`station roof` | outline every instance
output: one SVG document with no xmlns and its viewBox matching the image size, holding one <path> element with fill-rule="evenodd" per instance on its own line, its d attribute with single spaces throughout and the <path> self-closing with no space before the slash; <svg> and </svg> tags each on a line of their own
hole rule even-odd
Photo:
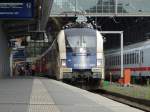
<svg viewBox="0 0 150 112">
<path fill-rule="evenodd" d="M 124 35 L 124 45 L 127 45 L 142 41 L 144 41 L 148 38 L 146 36 L 148 35 L 149 37 L 150 27 L 150 17 L 91 17 L 91 21 L 95 21 L 98 26 L 98 30 L 103 31 L 123 31 Z M 50 19 L 47 27 L 51 27 L 51 28 L 47 28 L 50 29 L 53 34 L 55 31 L 59 31 L 63 26 L 64 25 L 68 23 L 68 22 L 75 21 L 75 17 L 66 18 L 66 17 L 59 18 L 55 17 Z M 105 48 L 109 49 L 110 48 L 116 48 L 120 46 L 120 38 L 118 36 L 120 35 L 114 35 L 116 34 L 110 35 L 110 34 L 108 35 L 104 34 L 106 35 L 102 35 L 107 38 L 106 39 Z M 50 26 L 54 26 L 52 27 Z"/>
<path fill-rule="evenodd" d="M 73 17 L 79 15 L 83 15 L 89 17 L 95 17 L 97 24 L 102 28 L 99 30 L 108 31 L 124 31 L 124 41 L 126 45 L 136 42 L 145 40 L 145 35 L 150 32 L 149 30 L 150 20 L 150 10 L 149 3 L 150 5 L 150 0 L 54 0 L 53 3 L 50 15 L 50 17 Z M 110 47 L 110 44 L 114 43 L 114 47 L 118 46 L 120 41 L 116 41 L 119 39 L 115 34 L 111 39 L 109 38 L 107 42 L 106 46 Z"/>
<path fill-rule="evenodd" d="M 8 36 L 12 38 L 17 36 L 28 35 L 30 31 L 33 32 L 31 31 L 41 30 L 41 31 L 45 30 L 46 25 L 52 26 L 50 25 L 54 25 L 49 21 L 48 25 L 47 22 L 49 20 L 49 17 L 73 17 L 78 14 L 80 15 L 90 16 L 94 17 L 97 16 L 97 22 L 102 28 L 102 30 L 124 30 L 128 28 L 128 27 L 132 25 L 133 26 L 138 23 L 140 26 L 140 22 L 147 21 L 149 21 L 149 18 L 143 19 L 142 20 L 143 16 L 150 16 L 150 10 L 149 3 L 150 5 L 150 0 L 34 0 L 34 16 L 32 19 L 20 20 L 12 20 L 8 19 L 3 21 L 3 26 L 4 30 Z M 68 21 L 70 20 L 62 18 L 64 19 L 60 21 L 62 25 Z M 131 17 L 133 18 L 128 18 Z"/>
<path fill-rule="evenodd" d="M 54 0 L 50 16 L 73 16 L 76 14 L 83 14 L 87 16 L 149 16 L 150 14 L 150 10 L 149 3 L 150 5 L 150 0 Z"/>
</svg>

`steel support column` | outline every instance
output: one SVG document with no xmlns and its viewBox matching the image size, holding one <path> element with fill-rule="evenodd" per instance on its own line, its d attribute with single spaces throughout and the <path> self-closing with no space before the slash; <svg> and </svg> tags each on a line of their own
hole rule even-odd
<svg viewBox="0 0 150 112">
<path fill-rule="evenodd" d="M 54 0 L 42 0 L 42 8 L 41 6 L 42 10 L 42 11 L 40 23 L 40 30 L 43 31 L 45 30 L 49 17 L 53 3 Z"/>
<path fill-rule="evenodd" d="M 115 15 L 119 14 L 118 13 L 118 0 L 115 0 Z"/>
<path fill-rule="evenodd" d="M 123 40 L 123 31 L 100 31 L 101 34 L 120 34 L 120 39 L 121 37 L 120 41 L 121 55 L 121 78 L 123 78 L 124 71 L 123 58 L 123 45 L 124 47 L 123 43 L 124 45 Z"/>
</svg>

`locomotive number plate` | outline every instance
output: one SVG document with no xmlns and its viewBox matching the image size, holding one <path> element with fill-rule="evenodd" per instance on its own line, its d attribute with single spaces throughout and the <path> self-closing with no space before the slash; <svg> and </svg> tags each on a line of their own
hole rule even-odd
<svg viewBox="0 0 150 112">
<path fill-rule="evenodd" d="M 101 68 L 92 68 L 92 72 L 101 72 Z"/>
<path fill-rule="evenodd" d="M 63 72 L 72 72 L 72 68 L 63 68 Z"/>
</svg>

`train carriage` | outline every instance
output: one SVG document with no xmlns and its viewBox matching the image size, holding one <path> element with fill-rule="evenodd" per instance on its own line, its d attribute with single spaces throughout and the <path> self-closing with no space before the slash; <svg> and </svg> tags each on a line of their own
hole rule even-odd
<svg viewBox="0 0 150 112">
<path fill-rule="evenodd" d="M 150 53 L 150 41 L 148 40 L 149 41 L 145 41 L 130 45 L 124 47 L 124 52 L 123 56 L 124 58 L 123 62 L 124 66 L 124 69 L 130 69 L 131 71 L 132 83 L 142 84 L 146 84 L 150 79 L 150 59 L 149 61 Z M 112 49 L 105 52 L 106 65 L 104 66 L 106 67 L 105 72 L 106 70 L 106 79 L 109 80 L 110 71 L 112 74 L 113 80 L 117 82 L 120 77 L 121 72 L 120 69 L 120 58 L 121 60 L 120 53 L 120 49 Z"/>
</svg>

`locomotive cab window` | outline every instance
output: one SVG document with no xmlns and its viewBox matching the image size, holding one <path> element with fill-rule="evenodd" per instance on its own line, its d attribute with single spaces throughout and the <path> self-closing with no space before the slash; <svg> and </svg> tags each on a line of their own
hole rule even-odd
<svg viewBox="0 0 150 112">
<path fill-rule="evenodd" d="M 95 30 L 86 28 L 79 29 L 81 30 L 74 28 L 71 29 L 68 29 L 64 32 L 66 32 L 66 46 L 67 50 L 70 50 L 76 53 L 85 53 L 89 54 L 90 51 L 91 54 L 96 52 L 96 37 L 95 39 L 96 35 Z M 78 34 L 76 33 L 77 31 L 78 33 Z"/>
</svg>

